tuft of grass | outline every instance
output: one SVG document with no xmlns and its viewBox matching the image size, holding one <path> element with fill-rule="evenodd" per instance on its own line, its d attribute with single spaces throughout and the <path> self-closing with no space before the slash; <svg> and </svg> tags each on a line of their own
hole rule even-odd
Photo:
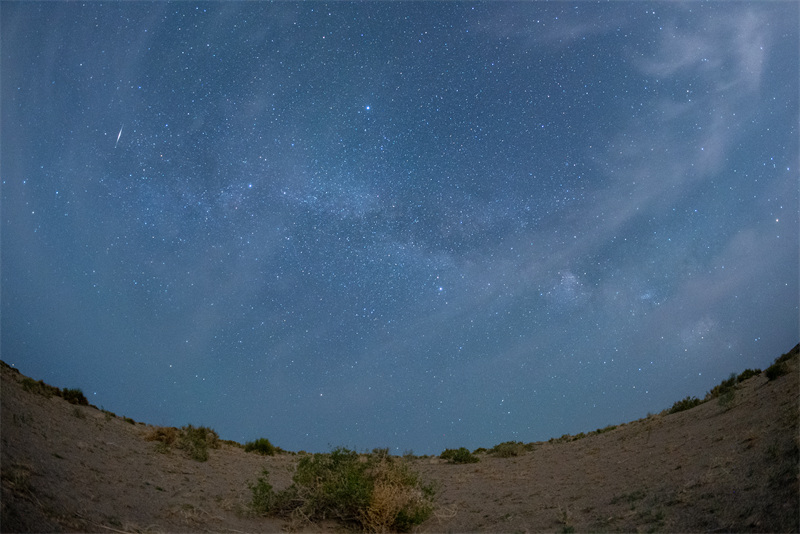
<svg viewBox="0 0 800 534">
<path fill-rule="evenodd" d="M 353 451 L 339 447 L 327 454 L 304 455 L 299 461 L 291 486 L 280 492 L 275 492 L 269 483 L 267 470 L 263 470 L 255 484 L 248 485 L 253 495 L 250 507 L 258 514 L 300 518 L 309 522 L 335 517 L 345 523 L 357 526 L 369 532 L 408 531 L 429 517 L 433 510 L 433 488 L 421 483 L 418 474 L 410 470 L 407 463 L 389 455 L 387 449 L 377 449 L 365 457 Z"/>
<path fill-rule="evenodd" d="M 468 449 L 464 447 L 460 447 L 459 449 L 447 449 L 439 455 L 441 459 L 447 460 L 451 463 L 458 464 L 475 463 L 479 461 L 479 458 L 470 453 Z"/>
<path fill-rule="evenodd" d="M 642 499 L 646 496 L 645 491 L 641 490 L 636 490 L 634 491 L 614 496 L 609 503 L 613 505 L 622 502 L 633 503 Z"/>
<path fill-rule="evenodd" d="M 255 452 L 262 455 L 272 456 L 275 455 L 278 450 L 275 446 L 273 446 L 269 440 L 265 438 L 259 438 L 253 441 L 247 442 L 244 446 L 244 452 Z"/>
</svg>

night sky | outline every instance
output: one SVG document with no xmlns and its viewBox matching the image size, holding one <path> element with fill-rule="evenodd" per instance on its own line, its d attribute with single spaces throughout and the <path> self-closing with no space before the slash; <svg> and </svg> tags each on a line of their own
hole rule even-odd
<svg viewBox="0 0 800 534">
<path fill-rule="evenodd" d="M 151 424 L 210 426 L 223 438 L 245 442 L 263 436 L 284 449 L 320 452 L 335 446 L 428 454 L 452 447 L 477 448 L 509 440 L 538 441 L 645 417 L 688 395 L 701 396 L 731 373 L 768 365 L 800 340 L 798 298 L 798 4 L 794 2 L 433 3 L 2 2 L 2 23 L 2 359 L 28 375 L 60 387 L 79 387 L 96 406 Z"/>
</svg>

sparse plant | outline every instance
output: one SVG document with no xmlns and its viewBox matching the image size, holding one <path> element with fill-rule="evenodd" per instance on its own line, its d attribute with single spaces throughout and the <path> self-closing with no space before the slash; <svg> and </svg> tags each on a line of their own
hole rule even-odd
<svg viewBox="0 0 800 534">
<path fill-rule="evenodd" d="M 793 358 L 800 354 L 800 343 L 788 352 L 783 354 L 775 360 L 773 364 L 765 370 L 765 374 L 769 381 L 771 381 L 788 374 L 789 370 L 787 363 Z"/>
<path fill-rule="evenodd" d="M 61 392 L 61 396 L 68 402 L 72 404 L 79 405 L 83 405 L 88 406 L 88 401 L 84 395 L 81 389 L 77 388 L 73 389 L 64 388 Z"/>
<path fill-rule="evenodd" d="M 508 441 L 495 445 L 492 449 L 488 451 L 489 454 L 503 458 L 514 457 L 524 455 L 527 451 L 526 445 L 524 443 L 516 441 Z"/>
<path fill-rule="evenodd" d="M 21 384 L 24 390 L 29 392 L 38 394 L 48 398 L 55 396 L 61 396 L 61 392 L 58 388 L 45 383 L 43 380 L 36 381 L 28 377 L 25 377 L 21 380 Z"/>
<path fill-rule="evenodd" d="M 741 373 L 737 377 L 737 383 L 740 383 L 754 376 L 758 376 L 762 373 L 762 369 L 747 369 Z"/>
<path fill-rule="evenodd" d="M 219 438 L 216 432 L 209 428 L 201 426 L 195 427 L 191 425 L 182 427 L 181 432 L 176 444 L 176 447 L 183 450 L 193 459 L 201 462 L 208 461 L 208 448 L 219 448 Z"/>
<path fill-rule="evenodd" d="M 784 375 L 788 374 L 789 370 L 784 361 L 776 361 L 765 370 L 765 375 L 770 382 Z"/>
<path fill-rule="evenodd" d="M 247 484 L 252 493 L 251 507 L 255 513 L 262 515 L 267 515 L 272 511 L 275 500 L 275 493 L 271 484 L 269 484 L 269 474 L 268 470 L 264 468 L 261 475 L 257 480 L 255 484 Z"/>
<path fill-rule="evenodd" d="M 600 434 L 608 432 L 613 430 L 617 428 L 617 425 L 609 425 L 603 428 L 598 428 L 595 432 L 596 434 Z"/>
<path fill-rule="evenodd" d="M 85 419 L 86 415 L 84 413 L 77 405 L 73 409 L 73 416 L 79 419 Z"/>
<path fill-rule="evenodd" d="M 670 414 L 672 414 L 687 410 L 695 407 L 702 403 L 697 397 L 688 396 L 680 401 L 675 402 L 668 412 Z"/>
<path fill-rule="evenodd" d="M 145 437 L 145 441 L 158 441 L 156 448 L 157 452 L 168 453 L 174 447 L 182 450 L 192 459 L 202 462 L 208 460 L 208 448 L 219 448 L 220 441 L 216 432 L 206 427 L 195 427 L 190 424 L 179 429 L 172 427 L 154 427 Z"/>
<path fill-rule="evenodd" d="M 731 387 L 719 395 L 718 400 L 718 404 L 727 411 L 735 406 L 736 398 L 736 392 L 735 388 Z"/>
<path fill-rule="evenodd" d="M 455 464 L 475 463 L 479 461 L 479 458 L 470 453 L 468 449 L 464 447 L 460 447 L 459 449 L 447 449 L 440 454 L 440 458 Z"/>
<path fill-rule="evenodd" d="M 179 429 L 172 427 L 155 427 L 145 436 L 145 440 L 150 441 L 157 441 L 156 448 L 157 452 L 165 454 L 169 452 L 171 448 L 177 441 L 180 435 Z"/>
<path fill-rule="evenodd" d="M 269 440 L 265 438 L 259 438 L 253 441 L 247 442 L 244 446 L 245 452 L 255 452 L 259 454 L 264 455 L 272 456 L 276 454 L 277 448 L 271 444 Z"/>
<path fill-rule="evenodd" d="M 575 531 L 573 526 L 570 525 L 571 521 L 571 514 L 567 505 L 562 508 L 559 504 L 558 506 L 558 521 L 564 525 L 561 532 L 564 533 L 571 533 Z"/>
<path fill-rule="evenodd" d="M 251 506 L 259 514 L 301 517 L 308 521 L 314 521 L 334 516 L 343 522 L 357 525 L 367 531 L 409 530 L 429 517 L 432 512 L 433 488 L 421 483 L 418 475 L 410 470 L 407 464 L 388 454 L 388 449 L 376 449 L 365 458 L 354 451 L 338 447 L 328 454 L 317 454 L 304 456 L 300 459 L 290 487 L 280 492 L 275 493 L 268 481 L 268 472 L 264 470 L 256 483 L 249 486 L 253 495 Z"/>
<path fill-rule="evenodd" d="M 731 373 L 728 378 L 713 388 L 706 394 L 705 399 L 706 401 L 711 399 L 720 397 L 736 387 L 737 381 L 737 377 L 735 373 Z"/>
</svg>

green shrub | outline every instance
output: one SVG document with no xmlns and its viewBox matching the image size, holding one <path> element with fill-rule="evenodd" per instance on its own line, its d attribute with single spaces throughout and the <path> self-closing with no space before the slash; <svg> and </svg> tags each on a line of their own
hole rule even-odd
<svg viewBox="0 0 800 534">
<path fill-rule="evenodd" d="M 609 425 L 603 428 L 598 428 L 595 432 L 596 434 L 600 434 L 608 432 L 613 430 L 617 428 L 617 425 Z"/>
<path fill-rule="evenodd" d="M 515 457 L 523 455 L 528 451 L 524 443 L 516 441 L 508 441 L 496 445 L 487 452 L 490 454 L 502 458 Z"/>
<path fill-rule="evenodd" d="M 162 453 L 168 453 L 173 446 L 184 451 L 191 458 L 198 461 L 208 461 L 208 448 L 219 448 L 219 437 L 214 430 L 204 427 L 195 427 L 188 425 L 179 429 L 172 427 L 154 427 L 145 437 L 146 441 L 157 441 L 156 450 Z"/>
<path fill-rule="evenodd" d="M 271 484 L 268 483 L 269 474 L 267 469 L 262 469 L 262 476 L 258 478 L 256 484 L 247 484 L 252 493 L 251 508 L 257 513 L 261 515 L 267 515 L 272 511 L 275 501 L 276 496 Z"/>
<path fill-rule="evenodd" d="M 736 392 L 735 388 L 730 388 L 721 393 L 718 397 L 718 404 L 726 410 L 728 410 L 734 407 L 736 399 Z"/>
<path fill-rule="evenodd" d="M 776 361 L 765 370 L 765 375 L 769 381 L 775 380 L 781 376 L 788 374 L 789 370 L 784 361 Z"/>
<path fill-rule="evenodd" d="M 61 392 L 61 396 L 68 402 L 72 404 L 85 406 L 89 404 L 81 389 L 70 389 L 64 388 Z"/>
<path fill-rule="evenodd" d="M 762 373 L 761 369 L 747 369 L 739 374 L 737 378 L 737 383 L 740 383 L 754 376 L 758 376 Z"/>
<path fill-rule="evenodd" d="M 176 447 L 183 450 L 193 459 L 201 462 L 208 461 L 208 448 L 219 448 L 219 437 L 215 431 L 206 427 L 195 427 L 188 425 L 181 428 L 181 433 L 176 443 Z"/>
<path fill-rule="evenodd" d="M 737 377 L 735 373 L 731 373 L 728 379 L 723 381 L 719 384 L 710 390 L 706 395 L 705 400 L 709 400 L 715 398 L 717 398 L 725 394 L 730 390 L 734 389 L 737 383 Z"/>
<path fill-rule="evenodd" d="M 475 463 L 479 461 L 479 458 L 471 454 L 469 450 L 463 446 L 458 449 L 447 449 L 440 454 L 440 458 L 455 464 Z"/>
<path fill-rule="evenodd" d="M 387 449 L 375 449 L 372 454 L 365 457 L 345 448 L 337 448 L 328 454 L 304 455 L 298 463 L 291 487 L 276 493 L 268 481 L 268 473 L 264 470 L 256 483 L 249 486 L 253 495 L 251 506 L 259 514 L 300 517 L 312 522 L 328 518 L 336 518 L 343 522 L 359 526 L 366 531 L 408 531 L 428 518 L 432 512 L 433 488 L 422 484 L 418 475 L 410 470 L 407 464 L 389 455 Z"/>
<path fill-rule="evenodd" d="M 156 447 L 156 451 L 163 454 L 168 453 L 173 445 L 177 442 L 181 432 L 177 428 L 171 427 L 154 427 L 145 437 L 145 441 L 157 441 Z"/>
<path fill-rule="evenodd" d="M 695 407 L 702 403 L 698 398 L 688 396 L 682 400 L 675 402 L 668 412 L 670 414 L 672 414 L 687 410 Z"/>
<path fill-rule="evenodd" d="M 792 349 L 786 353 L 782 354 L 781 356 L 776 359 L 775 363 L 782 363 L 787 362 L 800 354 L 800 343 Z"/>
<path fill-rule="evenodd" d="M 30 392 L 42 395 L 47 398 L 51 398 L 53 396 L 61 396 L 61 392 L 59 388 L 52 386 L 43 382 L 43 380 L 35 381 L 28 377 L 26 377 L 21 380 L 21 384 L 24 390 Z"/>
<path fill-rule="evenodd" d="M 264 455 L 273 456 L 277 451 L 275 446 L 273 446 L 269 440 L 265 438 L 258 438 L 260 439 L 246 443 L 244 447 L 245 452 L 255 452 L 259 454 Z"/>
</svg>

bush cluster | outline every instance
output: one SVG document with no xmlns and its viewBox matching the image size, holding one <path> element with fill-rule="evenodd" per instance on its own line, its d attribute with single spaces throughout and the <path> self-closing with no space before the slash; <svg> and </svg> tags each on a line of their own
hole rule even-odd
<svg viewBox="0 0 800 534">
<path fill-rule="evenodd" d="M 523 455 L 529 450 L 532 450 L 532 443 L 530 447 L 521 442 L 515 441 L 508 441 L 496 445 L 487 453 L 502 458 L 515 457 Z"/>
<path fill-rule="evenodd" d="M 788 374 L 789 371 L 788 368 L 784 362 L 776 362 L 766 369 L 765 374 L 769 381 L 775 380 L 781 376 Z"/>
<path fill-rule="evenodd" d="M 89 404 L 81 389 L 77 388 L 73 389 L 65 388 L 63 390 L 45 383 L 43 380 L 35 381 L 27 376 L 21 380 L 21 384 L 24 390 L 30 392 L 39 394 L 49 399 L 54 396 L 61 397 L 71 404 L 82 405 L 88 406 Z"/>
<path fill-rule="evenodd" d="M 310 522 L 333 518 L 369 531 L 408 531 L 428 518 L 432 512 L 434 491 L 431 486 L 422 484 L 418 475 L 409 469 L 406 463 L 388 454 L 388 449 L 375 449 L 371 455 L 364 456 L 340 446 L 328 454 L 305 455 L 299 460 L 292 484 L 285 490 L 276 493 L 269 483 L 269 473 L 265 468 L 255 484 L 249 486 L 253 496 L 251 506 L 258 514 L 283 516 Z"/>
<path fill-rule="evenodd" d="M 245 452 L 255 452 L 259 454 L 264 455 L 273 456 L 279 451 L 277 447 L 273 446 L 269 440 L 265 438 L 260 438 L 254 441 L 248 442 L 244 445 Z"/>
<path fill-rule="evenodd" d="M 752 377 L 760 375 L 763 371 L 760 369 L 747 369 L 738 375 L 737 379 L 737 383 L 740 383 Z"/>
<path fill-rule="evenodd" d="M 445 449 L 440 455 L 441 459 L 447 460 L 451 463 L 458 464 L 475 463 L 479 461 L 478 457 L 473 455 L 466 447 L 461 447 L 458 449 Z"/>
<path fill-rule="evenodd" d="M 79 405 L 88 406 L 89 404 L 88 400 L 84 395 L 81 389 L 76 388 L 72 389 L 64 388 L 61 392 L 61 396 L 68 402 L 72 404 Z"/>
<path fill-rule="evenodd" d="M 668 412 L 670 414 L 672 414 L 687 410 L 699 405 L 703 402 L 696 397 L 688 396 L 682 400 L 675 402 Z"/>
<path fill-rule="evenodd" d="M 220 440 L 217 433 L 212 429 L 205 427 L 195 427 L 190 424 L 179 429 L 172 427 L 156 427 L 145 436 L 146 441 L 157 441 L 157 451 L 164 453 L 169 452 L 172 447 L 183 450 L 189 457 L 197 461 L 203 462 L 208 460 L 208 448 L 218 449 Z"/>
<path fill-rule="evenodd" d="M 737 375 L 732 372 L 728 379 L 724 380 L 719 384 L 711 389 L 705 396 L 705 400 L 709 400 L 723 396 L 734 390 L 738 382 L 737 379 Z"/>
</svg>

